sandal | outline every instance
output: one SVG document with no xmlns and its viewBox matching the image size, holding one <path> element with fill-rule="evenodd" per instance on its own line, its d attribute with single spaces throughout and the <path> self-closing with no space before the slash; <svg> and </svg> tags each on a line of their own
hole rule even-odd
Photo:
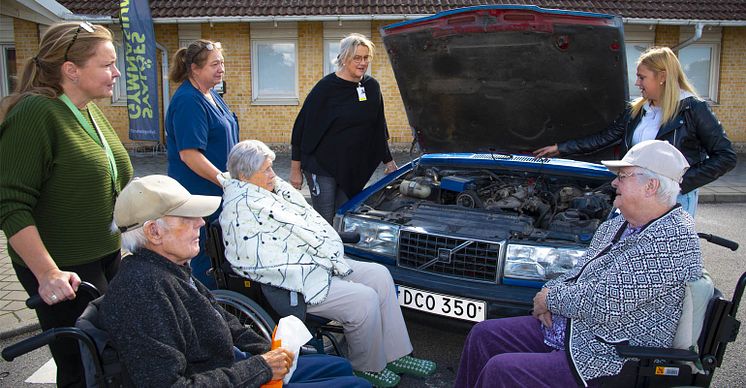
<svg viewBox="0 0 746 388">
<path fill-rule="evenodd" d="M 426 377 L 432 375 L 436 369 L 436 363 L 432 361 L 417 358 L 407 355 L 387 364 L 386 368 L 397 374 L 406 374 L 417 377 Z"/>
<path fill-rule="evenodd" d="M 357 371 L 353 371 L 354 375 L 364 379 L 371 383 L 374 386 L 380 388 L 389 388 L 394 387 L 400 382 L 400 377 L 395 373 L 385 368 L 379 372 Z"/>
</svg>

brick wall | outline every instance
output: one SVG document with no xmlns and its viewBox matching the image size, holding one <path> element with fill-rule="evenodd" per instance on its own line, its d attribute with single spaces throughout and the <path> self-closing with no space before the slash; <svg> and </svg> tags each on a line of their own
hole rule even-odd
<svg viewBox="0 0 746 388">
<path fill-rule="evenodd" d="M 373 60 L 373 76 L 379 81 L 384 99 L 386 117 L 391 143 L 411 143 L 412 137 L 406 113 L 387 53 L 386 53 L 379 30 L 382 26 L 394 23 L 394 21 L 376 21 L 371 24 L 373 41 L 376 46 L 377 50 Z"/>
<path fill-rule="evenodd" d="M 656 27 L 656 31 L 655 44 L 659 46 L 665 46 L 672 47 L 678 44 L 679 42 L 680 31 L 678 26 L 658 25 Z"/>
<path fill-rule="evenodd" d="M 23 69 L 28 59 L 33 57 L 37 53 L 40 40 L 37 24 L 32 22 L 14 18 L 13 21 L 14 36 L 16 52 L 16 61 L 17 73 L 19 77 L 23 74 Z"/>
<path fill-rule="evenodd" d="M 735 142 L 746 142 L 746 54 L 746 28 L 723 28 L 721 47 L 719 97 L 718 104 L 713 109 L 723 125 L 731 140 Z"/>
</svg>

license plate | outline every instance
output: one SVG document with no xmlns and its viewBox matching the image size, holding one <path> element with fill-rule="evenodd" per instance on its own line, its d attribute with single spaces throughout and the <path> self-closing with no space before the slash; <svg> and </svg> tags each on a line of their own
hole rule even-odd
<svg viewBox="0 0 746 388">
<path fill-rule="evenodd" d="M 397 286 L 397 292 L 399 303 L 401 306 L 434 314 L 460 319 L 477 322 L 485 320 L 486 312 L 486 303 L 483 301 L 458 297 L 430 292 L 398 285 Z"/>
</svg>

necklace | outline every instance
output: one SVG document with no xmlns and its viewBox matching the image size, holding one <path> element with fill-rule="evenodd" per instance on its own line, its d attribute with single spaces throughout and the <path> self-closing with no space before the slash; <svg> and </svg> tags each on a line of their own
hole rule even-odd
<svg viewBox="0 0 746 388">
<path fill-rule="evenodd" d="M 189 80 L 193 87 L 195 87 L 213 106 L 218 107 L 218 106 L 211 93 L 210 92 L 210 88 L 209 88 L 205 91 L 203 91 L 200 84 L 196 81 L 191 78 L 189 78 Z"/>
</svg>

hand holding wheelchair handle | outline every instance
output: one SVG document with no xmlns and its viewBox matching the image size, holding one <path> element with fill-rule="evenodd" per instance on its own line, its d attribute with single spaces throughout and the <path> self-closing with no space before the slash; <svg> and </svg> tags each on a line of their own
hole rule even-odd
<svg viewBox="0 0 746 388">
<path fill-rule="evenodd" d="M 87 293 L 92 297 L 89 300 L 95 299 L 101 295 L 100 291 L 91 283 L 83 281 L 78 286 L 74 291 L 78 294 L 74 294 L 74 297 L 71 299 L 75 299 L 81 291 Z M 27 299 L 25 303 L 27 307 L 31 309 L 35 309 L 44 304 L 49 304 L 44 301 L 40 294 L 36 294 Z"/>
<path fill-rule="evenodd" d="M 84 342 L 89 349 L 96 349 L 90 338 L 80 329 L 76 327 L 60 327 L 47 330 L 39 334 L 7 347 L 2 352 L 2 358 L 9 362 L 13 361 L 17 357 L 49 344 L 62 337 L 67 338 L 73 338 Z M 76 297 L 80 297 L 81 293 L 90 295 L 89 301 L 98 298 L 101 294 L 99 290 L 92 284 L 88 282 L 81 282 L 77 289 Z M 32 296 L 26 300 L 26 306 L 32 310 L 46 303 L 38 294 Z"/>
</svg>

